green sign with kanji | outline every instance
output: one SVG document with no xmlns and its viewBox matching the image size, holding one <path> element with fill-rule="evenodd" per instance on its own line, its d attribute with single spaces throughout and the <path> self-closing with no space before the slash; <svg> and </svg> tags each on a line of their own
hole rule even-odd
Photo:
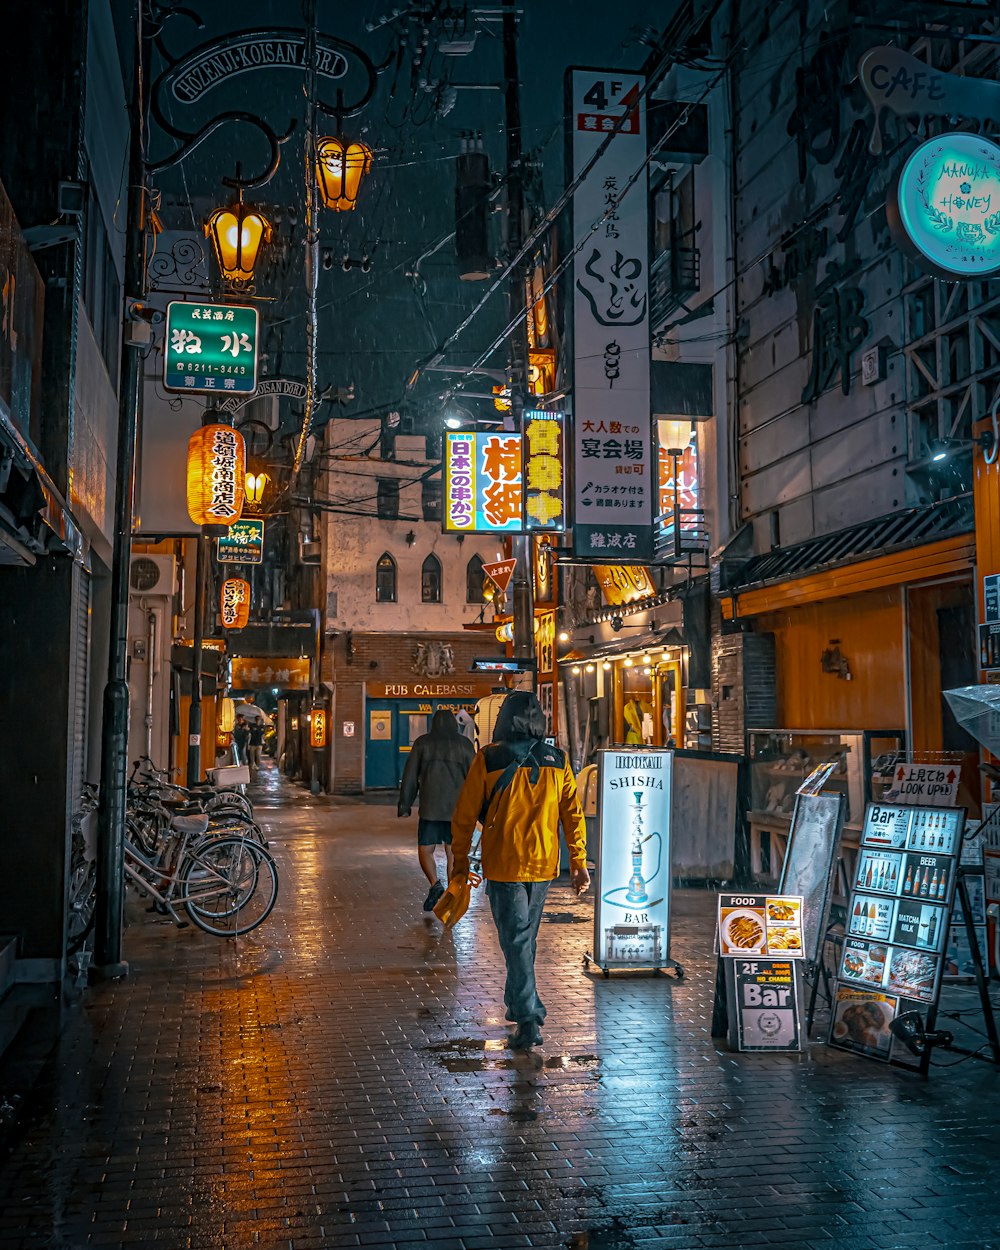
<svg viewBox="0 0 1000 1250">
<path fill-rule="evenodd" d="M 167 305 L 164 353 L 164 385 L 169 390 L 202 393 L 252 394 L 256 390 L 259 331 L 258 310 L 252 306 L 221 305 L 180 301 L 172 301 Z"/>
<path fill-rule="evenodd" d="M 264 524 L 263 519 L 242 519 L 228 526 L 228 533 L 217 540 L 217 552 L 219 562 L 236 562 L 261 563 L 263 558 Z"/>
</svg>

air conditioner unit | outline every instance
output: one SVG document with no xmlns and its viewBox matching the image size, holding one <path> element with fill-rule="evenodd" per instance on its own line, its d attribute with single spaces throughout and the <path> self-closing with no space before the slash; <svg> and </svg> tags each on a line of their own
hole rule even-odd
<svg viewBox="0 0 1000 1250">
<path fill-rule="evenodd" d="M 300 563 L 318 564 L 321 559 L 321 542 L 317 540 L 311 540 L 300 538 L 299 549 Z"/>
<path fill-rule="evenodd" d="M 174 556 L 160 555 L 134 555 L 131 560 L 129 579 L 130 592 L 135 595 L 171 597 L 176 593 L 176 562 Z"/>
</svg>

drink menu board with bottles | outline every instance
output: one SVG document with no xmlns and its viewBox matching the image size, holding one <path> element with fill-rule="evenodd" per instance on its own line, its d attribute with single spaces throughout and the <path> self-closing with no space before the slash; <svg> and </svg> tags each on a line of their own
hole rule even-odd
<svg viewBox="0 0 1000 1250">
<path fill-rule="evenodd" d="M 965 818 L 965 809 L 870 804 L 866 809 L 849 908 L 839 980 L 925 1004 L 934 1003 L 939 990 L 948 925 L 955 892 L 960 840 Z"/>
</svg>

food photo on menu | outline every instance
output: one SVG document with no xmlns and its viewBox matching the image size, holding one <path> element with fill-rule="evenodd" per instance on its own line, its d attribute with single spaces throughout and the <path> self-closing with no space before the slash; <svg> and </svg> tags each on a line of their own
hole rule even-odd
<svg viewBox="0 0 1000 1250">
<path fill-rule="evenodd" d="M 723 953 L 760 953 L 765 947 L 767 930 L 763 907 L 744 906 L 722 907 L 720 911 L 720 931 L 722 942 Z"/>
<path fill-rule="evenodd" d="M 899 948 L 895 948 L 890 961 L 888 989 L 905 997 L 919 1000 L 923 1002 L 932 1002 L 934 998 L 934 991 L 939 962 L 937 956 Z"/>
<path fill-rule="evenodd" d="M 884 980 L 888 948 L 883 945 L 848 939 L 845 945 L 842 967 L 844 977 L 856 981 L 862 981 L 874 986 L 881 986 Z"/>
<path fill-rule="evenodd" d="M 866 990 L 856 990 L 846 986 L 838 986 L 830 1039 L 836 1045 L 878 1058 L 888 1059 L 892 1042 L 890 1024 L 896 1013 L 898 1000 Z"/>
</svg>

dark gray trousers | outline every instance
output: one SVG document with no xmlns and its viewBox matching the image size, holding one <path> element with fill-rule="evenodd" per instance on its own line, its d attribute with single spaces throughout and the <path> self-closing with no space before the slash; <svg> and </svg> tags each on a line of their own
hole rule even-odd
<svg viewBox="0 0 1000 1250">
<path fill-rule="evenodd" d="M 507 973 L 504 999 L 508 1019 L 520 1024 L 533 1023 L 539 1025 L 545 1020 L 546 1010 L 538 995 L 534 968 L 538 930 L 545 901 L 551 882 L 503 882 L 487 881 L 486 890 L 506 964 Z"/>
</svg>

